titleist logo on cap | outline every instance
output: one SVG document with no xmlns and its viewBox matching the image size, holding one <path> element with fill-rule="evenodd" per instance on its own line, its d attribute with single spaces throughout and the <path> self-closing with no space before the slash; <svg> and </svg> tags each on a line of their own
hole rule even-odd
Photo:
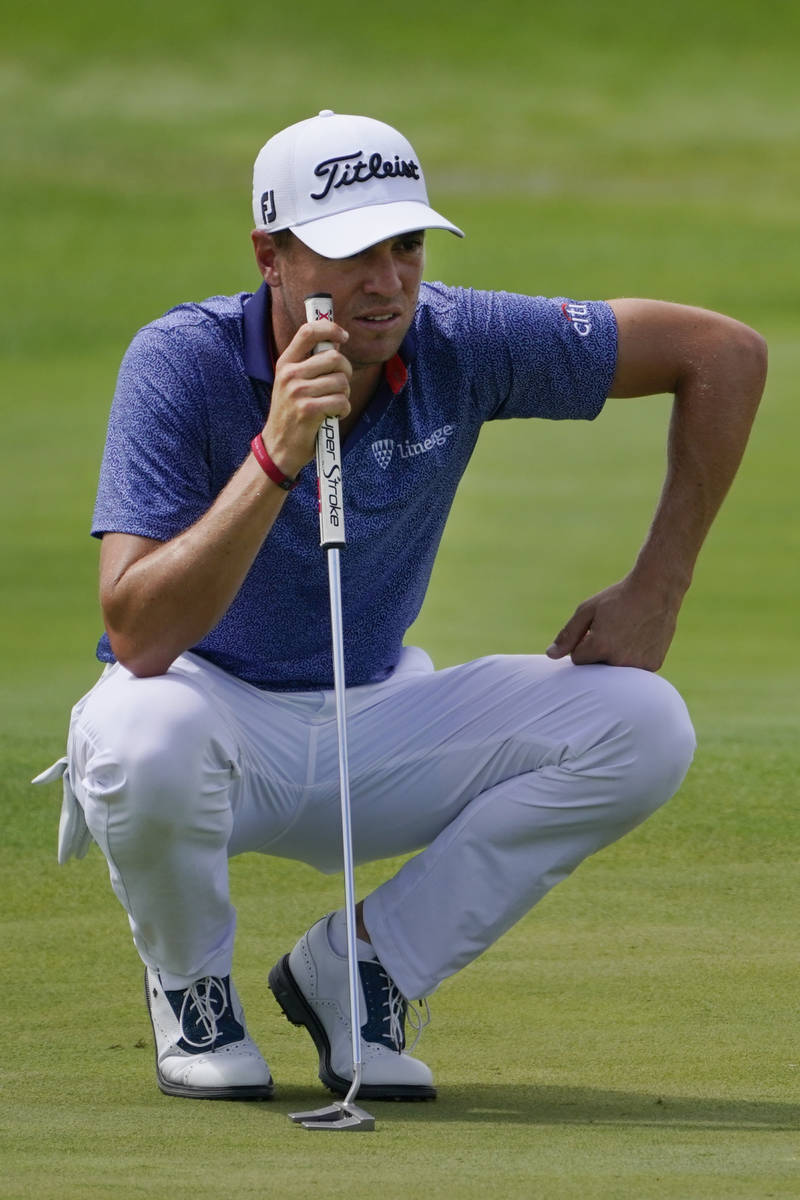
<svg viewBox="0 0 800 1200">
<path fill-rule="evenodd" d="M 323 200 L 332 189 L 368 182 L 374 179 L 407 178 L 418 180 L 420 176 L 419 165 L 413 160 L 403 160 L 396 154 L 392 160 L 384 159 L 380 152 L 375 152 L 366 157 L 361 150 L 349 154 L 332 157 L 317 164 L 313 171 L 314 175 L 324 181 L 323 191 L 310 193 L 310 199 Z"/>
</svg>

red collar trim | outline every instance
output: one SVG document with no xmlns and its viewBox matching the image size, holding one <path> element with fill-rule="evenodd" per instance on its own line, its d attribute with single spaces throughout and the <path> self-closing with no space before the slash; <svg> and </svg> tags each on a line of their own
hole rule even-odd
<svg viewBox="0 0 800 1200">
<path fill-rule="evenodd" d="M 385 363 L 384 370 L 384 375 L 386 380 L 394 395 L 398 394 L 406 384 L 408 376 L 408 372 L 404 363 L 399 354 L 395 354 L 392 358 Z"/>
</svg>

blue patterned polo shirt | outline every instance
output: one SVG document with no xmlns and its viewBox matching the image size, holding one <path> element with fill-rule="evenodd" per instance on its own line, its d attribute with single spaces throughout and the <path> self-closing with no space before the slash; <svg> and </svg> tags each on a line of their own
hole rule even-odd
<svg viewBox="0 0 800 1200">
<path fill-rule="evenodd" d="M 449 287 L 438 283 L 422 283 L 414 322 L 365 412 L 343 445 L 343 496 L 347 543 L 341 554 L 345 664 L 348 686 L 385 679 L 397 663 L 406 631 L 419 614 L 452 500 L 485 421 L 511 418 L 594 419 L 604 406 L 616 366 L 616 324 L 609 305 Z M 111 412 L 92 528 L 94 537 L 112 531 L 169 541 L 203 515 L 247 456 L 251 439 L 265 424 L 273 375 L 269 330 L 269 291 L 263 284 L 259 291 L 180 305 L 138 331 L 123 359 Z M 315 464 L 305 467 L 226 615 L 192 651 L 254 685 L 277 690 L 306 690 L 333 686 L 327 569 L 319 542 Z M 101 662 L 114 660 L 105 634 L 96 651 Z"/>
</svg>

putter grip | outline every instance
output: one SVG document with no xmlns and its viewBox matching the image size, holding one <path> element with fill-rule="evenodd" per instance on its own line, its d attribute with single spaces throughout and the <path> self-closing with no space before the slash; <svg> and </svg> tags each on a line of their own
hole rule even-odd
<svg viewBox="0 0 800 1200">
<path fill-rule="evenodd" d="M 344 547 L 345 541 L 344 515 L 342 500 L 342 469 L 338 417 L 327 416 L 318 430 L 316 445 L 316 462 L 318 479 L 320 543 L 323 548 Z M 305 298 L 307 321 L 326 319 L 333 321 L 332 297 L 328 294 L 317 294 Z M 315 346 L 314 354 L 334 347 L 331 342 L 320 342 Z"/>
</svg>

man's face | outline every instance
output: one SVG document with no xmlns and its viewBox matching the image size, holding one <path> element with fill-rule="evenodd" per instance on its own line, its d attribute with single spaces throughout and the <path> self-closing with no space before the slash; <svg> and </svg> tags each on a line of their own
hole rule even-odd
<svg viewBox="0 0 800 1200">
<path fill-rule="evenodd" d="M 272 289 L 273 325 L 278 351 L 282 352 L 297 330 L 306 320 L 304 298 L 313 293 L 330 293 L 333 299 L 334 319 L 351 335 L 343 350 L 355 368 L 386 362 L 396 353 L 413 320 L 424 266 L 424 232 L 420 231 L 385 240 L 353 256 L 342 259 L 328 259 L 317 254 L 293 236 L 285 247 L 275 250 L 273 275 L 264 274 Z"/>
</svg>

